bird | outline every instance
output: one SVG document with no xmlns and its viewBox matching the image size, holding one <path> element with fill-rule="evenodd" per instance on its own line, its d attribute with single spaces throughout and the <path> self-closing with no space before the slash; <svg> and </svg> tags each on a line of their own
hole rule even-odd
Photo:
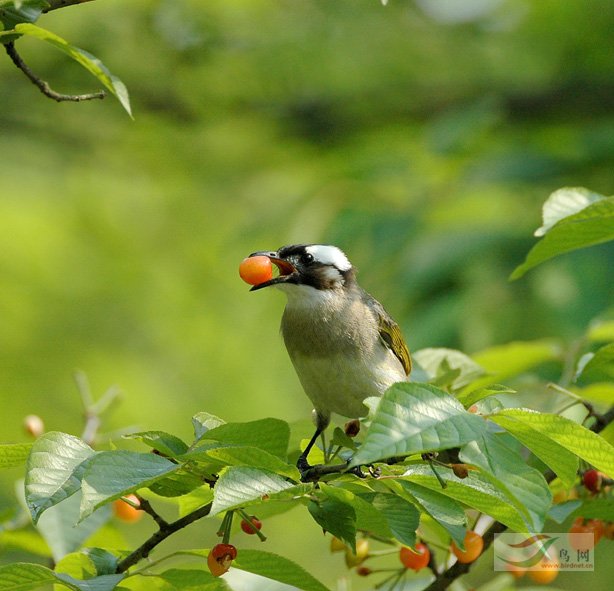
<svg viewBox="0 0 614 591">
<path fill-rule="evenodd" d="M 359 286 L 356 277 L 357 271 L 341 248 L 326 244 L 297 244 L 284 246 L 275 251 L 257 251 L 248 256 L 266 256 L 279 269 L 279 275 L 252 287 L 251 292 L 272 286 L 284 292 L 288 298 L 281 321 L 281 333 L 288 353 L 303 389 L 313 405 L 313 415 L 316 431 L 296 463 L 302 475 L 310 468 L 307 457 L 314 444 L 330 423 L 332 413 L 355 420 L 368 414 L 364 401 L 367 397 L 380 397 L 394 383 L 408 381 L 412 366 L 411 356 L 399 326 L 377 300 Z"/>
</svg>

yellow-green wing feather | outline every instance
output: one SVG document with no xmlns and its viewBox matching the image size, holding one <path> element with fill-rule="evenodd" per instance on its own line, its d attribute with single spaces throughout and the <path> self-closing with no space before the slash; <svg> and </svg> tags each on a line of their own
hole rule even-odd
<svg viewBox="0 0 614 591">
<path fill-rule="evenodd" d="M 412 366 L 410 354 L 399 327 L 391 318 L 380 314 L 379 317 L 379 332 L 382 339 L 400 361 L 407 375 L 409 376 Z"/>
</svg>

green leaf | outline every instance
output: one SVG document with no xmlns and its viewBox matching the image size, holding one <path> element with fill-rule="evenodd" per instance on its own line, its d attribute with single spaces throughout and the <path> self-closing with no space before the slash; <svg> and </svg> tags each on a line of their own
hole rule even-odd
<svg viewBox="0 0 614 591">
<path fill-rule="evenodd" d="M 584 366 L 578 378 L 583 382 L 610 381 L 614 381 L 614 343 L 609 343 L 596 351 Z"/>
<path fill-rule="evenodd" d="M 326 531 L 330 532 L 336 537 L 343 541 L 355 552 L 356 550 L 356 515 L 355 511 L 351 505 L 335 497 L 325 494 L 316 501 L 311 500 L 308 504 L 308 509 L 314 520 Z"/>
<path fill-rule="evenodd" d="M 507 411 L 504 410 L 488 417 L 494 422 L 509 432 L 557 474 L 567 489 L 575 483 L 579 463 L 577 457 L 553 439 L 543 436 L 539 430 L 513 416 L 508 416 Z"/>
<path fill-rule="evenodd" d="M 26 563 L 16 563 L 0 567 L 0 591 L 27 591 L 37 589 L 44 585 L 55 584 L 60 584 L 74 591 L 112 591 L 126 575 L 120 574 L 106 575 L 87 580 L 78 580 L 64 574 L 57 573 L 41 565 Z"/>
<path fill-rule="evenodd" d="M 489 348 L 474 354 L 473 358 L 488 372 L 489 376 L 481 378 L 463 391 L 459 396 L 465 396 L 471 391 L 520 374 L 541 364 L 550 361 L 559 359 L 562 354 L 561 346 L 556 341 L 549 339 L 544 339 L 533 341 L 518 341 Z"/>
<path fill-rule="evenodd" d="M 562 254 L 579 249 L 609 241 L 614 239 L 614 197 L 608 197 L 592 203 L 577 213 L 560 219 L 530 251 L 527 256 L 525 262 L 515 269 L 510 278 L 512 280 L 520 278 L 530 269 L 545 261 Z"/>
<path fill-rule="evenodd" d="M 442 488 L 440 484 L 428 466 L 423 464 L 409 466 L 407 471 L 403 474 L 402 479 L 411 483 L 415 483 L 444 495 L 489 515 L 515 531 L 522 532 L 528 531 L 523 514 L 514 506 L 510 502 L 509 498 L 492 484 L 489 480 L 479 473 L 471 472 L 467 478 L 459 479 L 449 470 L 441 470 L 440 475 L 446 483 L 446 488 Z"/>
<path fill-rule="evenodd" d="M 548 513 L 548 518 L 554 521 L 559 524 L 562 524 L 576 509 L 582 505 L 582 501 L 578 500 L 573 500 L 561 503 L 552 506 Z"/>
<path fill-rule="evenodd" d="M 18 443 L 16 444 L 0 444 L 0 469 L 18 467 L 25 464 L 33 444 L 31 443 Z"/>
<path fill-rule="evenodd" d="M 243 446 L 256 447 L 285 460 L 287 452 L 290 434 L 289 424 L 281 420 L 272 418 L 267 418 L 245 423 L 226 423 L 208 431 L 203 439 L 217 441 L 227 444 Z"/>
<path fill-rule="evenodd" d="M 85 468 L 85 461 L 92 457 L 95 453 L 90 447 L 81 440 L 75 437 L 64 433 L 51 431 L 45 434 L 35 441 L 31 449 L 26 465 L 25 496 L 27 505 L 32 515 L 35 524 L 43 512 L 76 492 L 81 485 L 81 477 Z"/>
<path fill-rule="evenodd" d="M 303 591 L 329 591 L 326 587 L 314 577 L 306 570 L 292 561 L 279 555 L 259 550 L 241 549 L 237 555 L 237 559 L 233 562 L 233 566 L 239 569 L 277 581 L 297 588 Z"/>
<path fill-rule="evenodd" d="M 181 461 L 190 460 L 198 460 L 205 461 L 209 459 L 227 465 L 236 465 L 249 466 L 270 471 L 287 477 L 297 481 L 300 480 L 300 475 L 296 467 L 286 462 L 264 450 L 256 447 L 223 445 L 214 447 L 207 446 L 197 447 L 192 451 L 181 457 Z"/>
<path fill-rule="evenodd" d="M 177 499 L 179 506 L 179 517 L 182 517 L 207 504 L 212 502 L 214 497 L 213 490 L 209 485 L 205 485 L 191 491 L 187 494 L 182 496 Z"/>
<path fill-rule="evenodd" d="M 583 399 L 588 400 L 593 402 L 610 404 L 614 399 L 614 382 L 596 382 L 581 388 L 577 387 L 573 387 L 573 392 Z M 608 440 L 603 431 L 599 434 L 607 440 Z"/>
<path fill-rule="evenodd" d="M 230 587 L 223 579 L 214 576 L 205 570 L 187 569 L 170 569 L 157 575 L 172 585 L 175 589 L 183 591 L 231 591 Z"/>
<path fill-rule="evenodd" d="M 372 500 L 373 506 L 383 514 L 394 537 L 404 545 L 414 547 L 416 542 L 416 529 L 418 528 L 420 515 L 415 506 L 400 496 L 393 494 L 377 493 Z"/>
<path fill-rule="evenodd" d="M 429 515 L 443 527 L 448 531 L 452 538 L 460 547 L 464 547 L 464 539 L 466 532 L 467 519 L 465 512 L 460 504 L 455 500 L 446 496 L 437 490 L 432 490 L 415 482 L 411 482 L 406 480 L 399 480 L 395 481 L 391 481 L 391 484 L 398 484 L 410 497 L 419 508 Z"/>
<path fill-rule="evenodd" d="M 112 74 L 100 60 L 91 54 L 70 44 L 62 38 L 55 34 L 47 30 L 30 23 L 22 23 L 15 25 L 14 30 L 16 33 L 26 35 L 40 39 L 50 44 L 59 49 L 77 62 L 100 81 L 118 100 L 127 113 L 132 117 L 130 103 L 127 89 L 121 80 Z"/>
<path fill-rule="evenodd" d="M 192 417 L 192 421 L 194 432 L 195 442 L 198 442 L 208 431 L 226 423 L 225 421 L 214 415 L 203 411 L 198 413 Z"/>
<path fill-rule="evenodd" d="M 524 443 L 517 433 L 531 432 L 531 439 L 538 437 L 555 442 L 561 447 L 576 455 L 611 477 L 614 477 L 614 447 L 597 434 L 569 419 L 558 415 L 544 414 L 528 409 L 506 409 L 489 418 L 509 431 L 513 428 L 513 434 Z M 558 474 L 564 483 L 571 486 L 572 480 L 566 481 Z M 552 466 L 543 458 L 534 453 L 554 470 Z"/>
<path fill-rule="evenodd" d="M 419 364 L 428 374 L 429 380 L 433 380 L 441 376 L 443 371 L 452 370 L 457 370 L 457 375 L 452 377 L 451 383 L 452 389 L 457 389 L 467 385 L 485 374 L 484 370 L 481 366 L 468 356 L 457 350 L 442 348 L 426 348 L 415 352 L 414 351 L 413 356 Z"/>
<path fill-rule="evenodd" d="M 589 340 L 593 342 L 601 342 L 614 341 L 614 320 L 600 318 L 592 321 L 586 335 Z"/>
<path fill-rule="evenodd" d="M 575 214 L 581 211 L 593 203 L 605 199 L 605 196 L 592 192 L 585 188 L 579 187 L 566 187 L 557 190 L 552 193 L 543 205 L 542 211 L 543 225 L 535 231 L 534 235 L 539 237 L 543 236 L 556 224 L 565 218 Z"/>
<path fill-rule="evenodd" d="M 137 439 L 156 450 L 169 457 L 175 457 L 187 452 L 188 446 L 179 438 L 171 434 L 161 431 L 147 431 L 134 433 L 122 436 L 127 439 Z"/>
<path fill-rule="evenodd" d="M 5 29 L 13 29 L 18 23 L 32 23 L 39 19 L 43 9 L 48 5 L 47 0 L 23 0 L 19 1 L 11 0 L 0 1 L 0 21 L 4 26 Z"/>
<path fill-rule="evenodd" d="M 493 384 L 488 386 L 479 388 L 465 392 L 460 393 L 456 398 L 464 405 L 465 409 L 470 407 L 477 402 L 487 397 L 503 394 L 514 394 L 516 391 L 504 385 L 498 384 Z"/>
<path fill-rule="evenodd" d="M 111 507 L 102 507 L 77 524 L 79 520 L 81 497 L 81 490 L 77 493 L 48 509 L 40 518 L 37 525 L 37 529 L 50 547 L 54 560 L 58 561 L 64 556 L 80 548 L 85 541 L 111 518 Z"/>
<path fill-rule="evenodd" d="M 117 451 L 106 451 L 98 453 L 88 464 L 82 478 L 82 486 L 81 519 L 87 517 L 93 510 L 102 505 L 124 495 L 149 486 L 180 467 L 167 459 L 151 453 L 146 454 L 122 450 Z"/>
<path fill-rule="evenodd" d="M 166 476 L 149 485 L 149 489 L 153 492 L 161 496 L 169 498 L 183 496 L 202 486 L 203 480 L 201 476 L 192 472 L 179 467 L 176 471 L 170 473 Z"/>
<path fill-rule="evenodd" d="M 214 489 L 214 499 L 211 514 L 214 515 L 222 511 L 243 506 L 254 500 L 259 500 L 266 496 L 293 488 L 294 485 L 276 474 L 271 472 L 255 468 L 240 466 L 231 466 L 222 471 Z"/>
<path fill-rule="evenodd" d="M 485 422 L 482 418 L 467 412 L 454 397 L 431 385 L 410 382 L 395 384 L 385 392 L 379 403 L 363 444 L 353 458 L 351 465 L 367 464 L 389 457 L 420 453 L 456 447 L 478 438 L 485 428 Z"/>
<path fill-rule="evenodd" d="M 519 512 L 527 512 L 528 526 L 531 531 L 542 531 L 546 515 L 552 503 L 552 495 L 544 476 L 537 470 L 527 465 L 521 455 L 512 447 L 513 443 L 505 440 L 512 438 L 507 434 L 485 432 L 481 439 L 470 443 L 463 447 L 460 453 L 460 457 L 463 462 L 476 465 L 487 472 L 487 476 L 492 475 L 494 483 L 511 497 Z"/>
</svg>

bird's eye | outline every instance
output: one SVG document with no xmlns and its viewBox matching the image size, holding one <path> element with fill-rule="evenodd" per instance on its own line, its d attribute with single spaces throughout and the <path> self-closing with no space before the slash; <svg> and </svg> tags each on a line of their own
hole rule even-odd
<svg viewBox="0 0 614 591">
<path fill-rule="evenodd" d="M 314 256 L 310 253 L 304 253 L 301 257 L 301 261 L 304 265 L 308 265 L 314 262 Z"/>
</svg>

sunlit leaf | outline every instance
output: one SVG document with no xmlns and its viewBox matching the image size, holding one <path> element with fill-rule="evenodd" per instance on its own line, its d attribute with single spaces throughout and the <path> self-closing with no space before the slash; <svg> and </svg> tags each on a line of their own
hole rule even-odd
<svg viewBox="0 0 614 591">
<path fill-rule="evenodd" d="M 468 412 L 454 397 L 429 384 L 413 383 L 400 383 L 394 385 L 386 391 L 379 403 L 363 444 L 353 458 L 352 465 L 366 464 L 386 458 L 456 447 L 478 438 L 485 427 L 485 420 Z"/>
<path fill-rule="evenodd" d="M 275 473 L 246 466 L 230 466 L 222 471 L 214 489 L 214 497 L 211 515 L 233 508 L 243 506 L 249 502 L 260 499 L 285 490 L 293 488 L 293 484 Z"/>
<path fill-rule="evenodd" d="M 517 279 L 523 276 L 527 271 L 541 263 L 554 257 L 568 252 L 609 241 L 614 240 L 614 197 L 609 197 L 594 202 L 577 213 L 560 219 L 529 252 L 524 263 L 517 267 L 509 279 Z"/>
<path fill-rule="evenodd" d="M 81 477 L 85 468 L 85 461 L 92 457 L 95 453 L 90 447 L 81 440 L 71 435 L 59 432 L 48 432 L 39 438 L 33 445 L 27 462 L 25 484 L 25 492 L 26 502 L 35 524 L 43 511 L 63 500 L 77 491 L 81 485 Z"/>
<path fill-rule="evenodd" d="M 12 444 L 8 443 L 6 444 L 0 444 L 0 469 L 17 467 L 25 464 L 33 444 L 31 443 L 18 443 Z"/>
<path fill-rule="evenodd" d="M 158 455 L 121 450 L 101 452 L 89 462 L 83 475 L 82 484 L 81 519 L 85 518 L 95 509 L 103 504 L 118 498 L 124 495 L 146 487 L 163 478 L 171 472 L 179 469 L 178 465 Z"/>
<path fill-rule="evenodd" d="M 141 441 L 147 445 L 167 456 L 174 457 L 183 454 L 188 450 L 188 446 L 179 438 L 171 434 L 161 431 L 145 431 L 124 435 L 124 438 L 131 439 L 136 439 Z"/>
<path fill-rule="evenodd" d="M 58 35 L 31 23 L 16 24 L 13 30 L 19 34 L 26 35 L 37 38 L 46 42 L 61 50 L 93 75 L 117 98 L 122 106 L 130 116 L 132 116 L 128 92 L 122 81 L 111 73 L 99 59 L 84 50 L 70 44 Z"/>
</svg>

